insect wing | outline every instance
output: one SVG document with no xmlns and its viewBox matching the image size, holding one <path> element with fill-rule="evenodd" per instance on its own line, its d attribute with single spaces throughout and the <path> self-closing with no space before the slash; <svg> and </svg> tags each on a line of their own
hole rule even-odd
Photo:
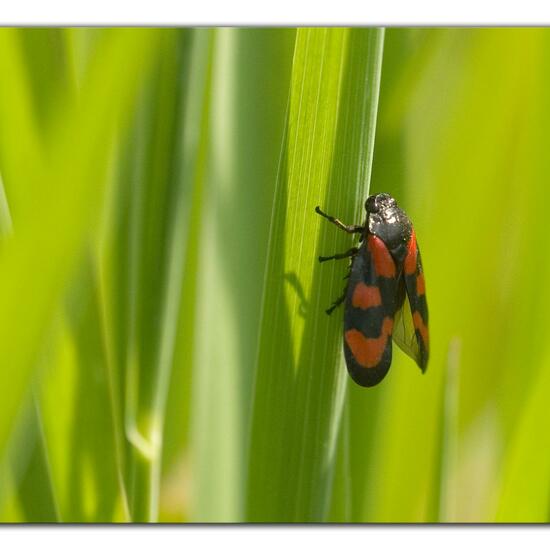
<svg viewBox="0 0 550 550">
<path fill-rule="evenodd" d="M 399 283 L 399 295 L 402 296 L 402 305 L 395 314 L 395 321 L 394 325 L 393 338 L 397 345 L 408 355 L 414 360 L 418 362 L 420 355 L 420 350 L 413 322 L 410 304 L 406 294 L 405 279 L 401 277 Z"/>
<path fill-rule="evenodd" d="M 344 319 L 344 349 L 348 371 L 355 382 L 362 386 L 374 386 L 382 380 L 390 367 L 392 355 L 392 334 L 394 322 L 394 314 L 397 308 L 398 292 L 395 263 L 383 241 L 374 235 L 368 235 L 354 259 L 352 265 L 346 299 Z"/>
<path fill-rule="evenodd" d="M 428 310 L 426 300 L 424 276 L 420 253 L 417 245 L 415 233 L 412 232 L 403 266 L 403 272 L 400 284 L 405 287 L 407 298 L 396 315 L 394 337 L 396 342 L 402 350 L 415 360 L 423 372 L 426 370 L 429 354 Z"/>
</svg>

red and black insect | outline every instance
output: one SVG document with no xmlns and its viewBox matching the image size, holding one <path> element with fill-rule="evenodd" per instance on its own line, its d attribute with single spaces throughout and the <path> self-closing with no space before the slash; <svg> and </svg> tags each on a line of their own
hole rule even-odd
<svg viewBox="0 0 550 550">
<path fill-rule="evenodd" d="M 328 315 L 345 300 L 344 327 L 344 350 L 348 371 L 355 382 L 362 386 L 374 386 L 383 379 L 390 367 L 392 356 L 392 337 L 403 351 L 415 360 L 422 372 L 426 370 L 429 354 L 428 312 L 422 263 L 412 223 L 389 194 L 381 193 L 369 197 L 365 204 L 367 215 L 365 225 L 345 225 L 339 220 L 324 213 L 317 207 L 316 212 L 350 234 L 361 233 L 360 245 L 340 254 L 328 257 L 319 257 L 320 262 L 335 259 L 352 258 L 348 282 L 342 296 L 327 310 Z"/>
</svg>

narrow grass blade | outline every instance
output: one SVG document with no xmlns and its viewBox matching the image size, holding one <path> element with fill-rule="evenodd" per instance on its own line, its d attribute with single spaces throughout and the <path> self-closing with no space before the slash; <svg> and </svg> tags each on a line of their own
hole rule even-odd
<svg viewBox="0 0 550 550">
<path fill-rule="evenodd" d="M 185 218 L 181 210 L 188 183 L 182 179 L 180 155 L 182 148 L 185 103 L 191 44 L 189 32 L 172 29 L 162 33 L 159 45 L 161 53 L 141 96 L 131 140 L 125 145 L 129 171 L 119 174 L 119 180 L 126 188 L 118 199 L 114 221 L 116 225 L 129 207 L 129 213 L 124 224 L 112 229 L 121 233 L 116 237 L 122 245 L 121 255 L 110 255 L 114 272 L 110 277 L 119 284 L 112 289 L 110 313 L 114 318 L 109 324 L 117 331 L 120 348 L 115 354 L 122 362 L 118 365 L 123 393 L 125 433 L 130 443 L 128 450 L 128 481 L 131 514 L 134 521 L 155 521 L 158 516 L 158 503 L 165 405 L 172 364 L 175 330 L 177 325 L 180 301 L 180 283 L 185 252 Z M 122 316 L 125 326 L 117 330 L 114 320 Z M 124 312 L 117 311 L 117 303 L 121 303 Z M 129 244 L 126 254 L 124 242 Z"/>
<path fill-rule="evenodd" d="M 178 253 L 185 263 L 178 283 L 181 288 L 180 313 L 178 321 L 173 328 L 177 331 L 174 353 L 173 372 L 167 398 L 163 456 L 164 488 L 160 504 L 160 521 L 185 521 L 190 515 L 189 466 L 189 450 L 190 416 L 192 408 L 192 373 L 196 326 L 197 288 L 199 277 L 201 215 L 205 198 L 205 177 L 207 166 L 212 88 L 212 66 L 214 37 L 215 31 L 211 29 L 196 29 L 192 31 L 188 85 L 184 115 L 181 175 L 183 187 L 177 213 L 178 227 L 174 235 L 174 243 L 179 249 Z"/>
<path fill-rule="evenodd" d="M 193 214 L 201 217 L 198 270 L 196 326 L 194 348 L 192 421 L 190 442 L 191 490 L 190 518 L 195 521 L 240 521 L 244 519 L 244 486 L 246 474 L 246 451 L 255 354 L 260 314 L 260 303 L 272 198 L 275 186 L 279 149 L 283 131 L 294 34 L 293 30 L 219 29 L 216 33 L 213 59 L 212 106 L 209 128 L 210 145 L 207 163 L 203 208 Z"/>
</svg>

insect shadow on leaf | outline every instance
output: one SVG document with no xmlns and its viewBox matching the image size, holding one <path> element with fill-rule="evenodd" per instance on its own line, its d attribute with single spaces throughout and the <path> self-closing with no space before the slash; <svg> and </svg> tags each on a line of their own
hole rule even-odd
<svg viewBox="0 0 550 550">
<path fill-rule="evenodd" d="M 284 280 L 289 283 L 296 293 L 300 301 L 299 306 L 298 313 L 302 318 L 306 317 L 309 305 L 309 303 L 306 298 L 303 288 L 297 276 L 294 272 L 289 272 L 284 274 Z"/>
</svg>

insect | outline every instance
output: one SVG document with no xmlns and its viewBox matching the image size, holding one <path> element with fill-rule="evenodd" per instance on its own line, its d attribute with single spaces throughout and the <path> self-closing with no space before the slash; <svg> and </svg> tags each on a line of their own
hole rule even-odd
<svg viewBox="0 0 550 550">
<path fill-rule="evenodd" d="M 343 294 L 326 312 L 330 314 L 337 307 L 345 301 L 344 322 L 344 350 L 348 372 L 354 381 L 362 386 L 374 386 L 384 378 L 390 367 L 392 356 L 392 337 L 403 351 L 416 361 L 422 372 L 426 370 L 429 354 L 428 311 L 426 299 L 424 273 L 415 233 L 411 221 L 395 200 L 387 192 L 369 196 L 365 203 L 367 217 L 364 225 L 346 225 L 339 220 L 326 214 L 317 205 L 316 212 L 346 232 L 360 234 L 360 244 L 343 253 L 328 257 L 319 256 L 319 262 L 348 258 L 352 258 L 346 287 Z"/>
</svg>

